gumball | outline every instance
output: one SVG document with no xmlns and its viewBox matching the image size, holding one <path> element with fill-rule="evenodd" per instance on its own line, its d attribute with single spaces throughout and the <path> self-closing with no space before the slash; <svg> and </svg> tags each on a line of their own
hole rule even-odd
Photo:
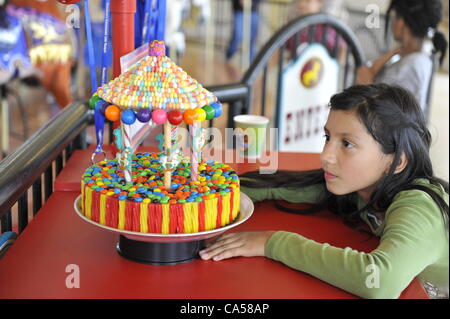
<svg viewBox="0 0 450 319">
<path fill-rule="evenodd" d="M 152 116 L 150 109 L 146 108 L 143 108 L 138 111 L 136 115 L 138 120 L 143 123 L 149 122 Z"/>
<path fill-rule="evenodd" d="M 205 111 L 206 115 L 206 120 L 210 120 L 214 118 L 215 114 L 215 111 L 213 107 L 208 105 L 201 108 Z"/>
<path fill-rule="evenodd" d="M 167 119 L 167 114 L 165 110 L 163 109 L 157 109 L 152 112 L 152 119 L 154 123 L 159 124 L 163 124 Z"/>
<path fill-rule="evenodd" d="M 81 0 L 58 0 L 60 3 L 65 4 L 74 4 L 79 2 Z"/>
<path fill-rule="evenodd" d="M 178 110 L 173 110 L 168 113 L 168 121 L 173 125 L 179 125 L 183 120 L 183 114 Z"/>
<path fill-rule="evenodd" d="M 112 121 L 116 121 L 120 119 L 120 116 L 121 112 L 119 107 L 115 105 L 111 105 L 107 107 L 105 111 L 105 116 L 108 120 Z"/>
<path fill-rule="evenodd" d="M 194 109 L 188 109 L 184 112 L 183 117 L 184 121 L 189 125 L 192 125 L 197 119 L 197 114 Z"/>
<path fill-rule="evenodd" d="M 222 107 L 221 103 L 217 102 L 216 102 L 211 105 L 214 109 L 215 110 L 215 114 L 214 117 L 216 118 L 222 115 Z"/>
<path fill-rule="evenodd" d="M 201 121 L 200 122 L 205 120 L 206 118 L 206 113 L 202 108 L 198 108 L 196 109 L 195 110 L 195 111 L 197 115 L 197 121 Z"/>
<path fill-rule="evenodd" d="M 95 106 L 98 101 L 102 99 L 97 95 L 93 95 L 90 99 L 89 101 L 89 105 L 90 109 L 95 109 Z"/>
<path fill-rule="evenodd" d="M 129 125 L 133 124 L 136 120 L 136 116 L 133 110 L 127 109 L 129 110 L 126 110 L 122 111 L 121 115 L 121 119 L 124 124 L 128 124 Z"/>
</svg>

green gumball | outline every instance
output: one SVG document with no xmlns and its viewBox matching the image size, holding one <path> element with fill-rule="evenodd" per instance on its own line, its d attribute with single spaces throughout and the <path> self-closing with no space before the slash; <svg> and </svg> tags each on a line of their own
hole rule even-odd
<svg viewBox="0 0 450 319">
<path fill-rule="evenodd" d="M 208 105 L 201 108 L 205 111 L 206 115 L 206 120 L 210 120 L 214 118 L 215 114 L 215 109 L 211 106 Z"/>
<path fill-rule="evenodd" d="M 100 96 L 99 98 L 98 95 L 94 95 L 94 97 L 93 95 L 89 101 L 89 105 L 90 109 L 95 109 L 96 102 L 100 100 Z"/>
</svg>

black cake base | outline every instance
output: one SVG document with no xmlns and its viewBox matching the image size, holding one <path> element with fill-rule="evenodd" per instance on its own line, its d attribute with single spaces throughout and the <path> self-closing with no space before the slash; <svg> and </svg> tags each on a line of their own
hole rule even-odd
<svg viewBox="0 0 450 319">
<path fill-rule="evenodd" d="M 200 240 L 185 242 L 173 242 L 169 243 L 151 242 L 147 242 L 132 240 L 122 235 L 121 234 L 117 246 L 117 251 L 122 257 L 141 263 L 155 265 L 172 265 L 184 263 L 195 260 L 199 258 L 199 251 L 205 247 L 204 240 Z"/>
</svg>

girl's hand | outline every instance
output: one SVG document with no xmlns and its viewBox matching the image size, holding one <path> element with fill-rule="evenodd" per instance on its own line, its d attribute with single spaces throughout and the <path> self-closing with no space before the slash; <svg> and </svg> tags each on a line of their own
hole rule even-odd
<svg viewBox="0 0 450 319">
<path fill-rule="evenodd" d="M 204 250 L 200 251 L 200 257 L 205 260 L 213 259 L 215 261 L 240 256 L 250 257 L 253 256 L 265 256 L 265 244 L 275 231 L 266 231 L 264 232 L 252 232 L 232 233 L 221 236 Z"/>
</svg>

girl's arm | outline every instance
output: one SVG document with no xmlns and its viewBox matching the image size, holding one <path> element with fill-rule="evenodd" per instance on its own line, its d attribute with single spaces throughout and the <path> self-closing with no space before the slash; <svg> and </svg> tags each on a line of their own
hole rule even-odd
<svg viewBox="0 0 450 319">
<path fill-rule="evenodd" d="M 445 232 L 440 211 L 429 195 L 419 191 L 402 192 L 386 213 L 386 225 L 378 247 L 370 253 L 359 252 L 350 248 L 342 248 L 334 247 L 326 243 L 320 243 L 297 234 L 288 232 L 262 232 L 234 234 L 225 235 L 214 244 L 201 252 L 201 258 L 219 260 L 235 256 L 265 256 L 283 263 L 290 267 L 307 273 L 335 286 L 361 297 L 368 298 L 397 298 L 410 282 L 428 266 L 436 261 L 446 242 Z M 415 206 L 419 199 L 420 204 Z"/>
<path fill-rule="evenodd" d="M 324 193 L 325 189 L 325 184 L 316 184 L 318 185 L 313 185 L 299 189 L 279 188 L 256 188 L 241 186 L 241 191 L 250 197 L 253 202 L 257 202 L 265 200 L 284 200 L 293 203 L 316 203 L 320 200 L 320 196 Z"/>
<path fill-rule="evenodd" d="M 384 66 L 392 57 L 400 52 L 400 46 L 388 52 L 373 62 L 371 66 L 362 66 L 358 69 L 356 79 L 356 84 L 365 85 L 374 83 L 376 77 L 381 70 Z"/>
</svg>

